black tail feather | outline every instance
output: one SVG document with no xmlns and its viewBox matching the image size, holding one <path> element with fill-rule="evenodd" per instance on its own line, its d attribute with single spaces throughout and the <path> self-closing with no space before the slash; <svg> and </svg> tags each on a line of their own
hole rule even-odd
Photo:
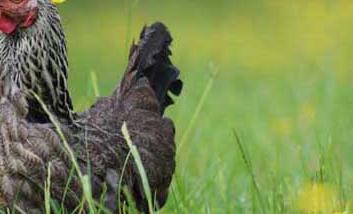
<svg viewBox="0 0 353 214">
<path fill-rule="evenodd" d="M 172 97 L 168 94 L 169 92 L 177 96 L 181 93 L 183 85 L 182 81 L 179 78 L 180 71 L 173 65 L 170 59 L 171 52 L 169 48 L 172 41 L 172 38 L 167 28 L 164 24 L 158 22 L 148 27 L 145 26 L 140 36 L 140 41 L 138 44 L 131 47 L 130 58 L 130 64 L 128 69 L 128 73 L 133 72 L 135 80 L 136 80 L 142 77 L 147 77 L 160 103 L 162 113 L 164 112 L 165 108 L 174 103 Z"/>
</svg>

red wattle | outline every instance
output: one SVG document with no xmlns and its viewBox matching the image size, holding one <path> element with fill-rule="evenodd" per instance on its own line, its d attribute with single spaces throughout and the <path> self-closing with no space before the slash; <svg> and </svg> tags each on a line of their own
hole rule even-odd
<svg viewBox="0 0 353 214">
<path fill-rule="evenodd" d="M 0 16 L 0 31 L 6 34 L 11 34 L 16 30 L 17 26 L 17 25 L 16 21 L 15 21 L 8 17 L 4 16 Z"/>
</svg>

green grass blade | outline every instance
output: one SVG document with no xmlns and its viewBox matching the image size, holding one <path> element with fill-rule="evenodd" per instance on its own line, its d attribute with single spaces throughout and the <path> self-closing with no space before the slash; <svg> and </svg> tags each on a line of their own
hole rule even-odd
<svg viewBox="0 0 353 214">
<path fill-rule="evenodd" d="M 45 210 L 46 214 L 50 214 L 51 213 L 50 202 L 51 199 L 50 198 L 51 179 L 51 162 L 49 162 L 48 165 L 48 171 L 47 180 L 45 184 Z"/>
<path fill-rule="evenodd" d="M 186 129 L 186 130 L 182 136 L 180 142 L 178 146 L 178 152 L 180 153 L 187 142 L 192 131 L 199 116 L 211 90 L 214 84 L 214 83 L 219 71 L 212 63 L 210 66 L 211 74 L 211 76 L 207 84 L 201 97 Z"/>
<path fill-rule="evenodd" d="M 137 149 L 135 145 L 133 145 L 127 126 L 127 125 L 125 121 L 122 127 L 122 132 L 128 146 L 130 150 L 135 162 L 139 172 L 141 178 L 144 191 L 145 195 L 147 199 L 149 211 L 150 213 L 154 213 L 154 210 L 152 204 L 152 197 L 150 188 L 146 172 L 145 171 L 141 158 Z"/>
<path fill-rule="evenodd" d="M 233 132 L 236 142 L 238 146 L 243 160 L 247 170 L 251 178 L 252 186 L 253 187 L 259 203 L 262 213 L 266 213 L 266 205 L 263 198 L 258 184 L 256 178 L 251 161 L 251 160 L 248 156 L 244 147 L 242 144 L 239 136 L 235 129 L 234 128 Z"/>
<path fill-rule="evenodd" d="M 41 105 L 41 106 L 46 113 L 48 115 L 50 120 L 53 124 L 57 133 L 62 141 L 64 147 L 66 152 L 67 152 L 74 167 L 77 173 L 83 188 L 84 196 L 85 199 L 91 212 L 95 212 L 95 209 L 91 192 L 88 192 L 91 190 L 89 178 L 88 180 L 87 176 L 83 176 L 76 158 L 75 155 L 67 141 L 62 131 L 58 121 L 56 119 L 52 114 L 44 103 L 38 95 L 32 91 L 31 91 L 33 96 L 34 96 Z"/>
<path fill-rule="evenodd" d="M 94 93 L 95 97 L 99 97 L 100 95 L 98 80 L 97 76 L 95 71 L 91 71 L 90 76 L 91 74 L 91 80 Z"/>
</svg>

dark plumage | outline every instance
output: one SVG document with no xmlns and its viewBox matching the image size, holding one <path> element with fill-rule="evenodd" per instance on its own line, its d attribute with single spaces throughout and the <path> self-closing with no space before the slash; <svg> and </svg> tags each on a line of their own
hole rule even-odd
<svg viewBox="0 0 353 214">
<path fill-rule="evenodd" d="M 182 83 L 179 79 L 179 72 L 172 64 L 169 58 L 170 53 L 169 46 L 172 40 L 170 35 L 165 26 L 159 22 L 144 29 L 138 44 L 132 46 L 128 67 L 120 84 L 111 96 L 101 98 L 87 111 L 77 116 L 82 125 L 73 130 L 64 124 L 60 125 L 77 159 L 82 173 L 90 176 L 91 180 L 93 197 L 97 200 L 103 198 L 106 205 L 113 213 L 117 213 L 119 207 L 117 195 L 123 192 L 119 188 L 119 182 L 129 190 L 139 210 L 148 212 L 147 203 L 138 171 L 132 158 L 127 161 L 126 168 L 123 172 L 123 166 L 129 152 L 128 148 L 120 130 L 123 123 L 126 122 L 133 142 L 140 154 L 149 182 L 155 200 L 153 204 L 157 209 L 165 204 L 168 194 L 168 190 L 175 168 L 175 127 L 171 120 L 163 116 L 164 109 L 173 102 L 167 93 L 181 94 Z M 82 194 L 82 186 L 75 172 L 70 180 L 69 190 L 63 199 L 72 164 L 60 140 L 50 124 L 29 123 L 26 119 L 26 106 L 22 99 L 9 99 L 1 94 L 5 91 L 0 87 L 0 151 L 0 203 L 15 210 L 20 210 L 26 213 L 43 213 L 43 190 L 49 165 L 51 170 L 51 197 L 64 204 L 70 212 L 79 204 Z M 21 97 L 22 93 L 16 92 L 14 96 Z M 120 201 L 125 202 L 124 193 Z"/>
<path fill-rule="evenodd" d="M 130 86 L 132 80 L 127 80 L 127 78 L 134 78 L 135 81 L 142 77 L 147 77 L 161 105 L 161 112 L 163 113 L 166 108 L 174 102 L 168 93 L 169 92 L 175 95 L 180 95 L 182 88 L 182 82 L 178 79 L 180 71 L 171 63 L 170 57 L 171 53 L 169 47 L 172 41 L 172 38 L 165 26 L 161 23 L 156 23 L 148 28 L 144 28 L 140 36 L 141 42 L 137 45 L 133 45 L 131 48 L 130 60 L 134 60 L 130 66 L 135 66 L 130 68 L 132 72 L 137 72 L 133 75 L 126 75 L 120 90 L 123 91 Z"/>
<path fill-rule="evenodd" d="M 0 65 L 2 69 L 0 71 L 0 78 L 6 82 L 10 88 L 16 85 L 26 96 L 27 102 L 30 107 L 27 119 L 32 122 L 38 122 L 42 123 L 49 122 L 49 118 L 42 108 L 38 101 L 34 98 L 30 92 L 31 90 L 37 94 L 43 101 L 51 112 L 58 118 L 67 122 L 73 121 L 72 105 L 68 90 L 67 81 L 68 65 L 65 39 L 57 9 L 49 0 L 23 0 L 20 6 L 16 9 L 12 9 L 11 14 L 21 13 L 18 11 L 27 4 L 34 5 L 33 13 L 37 13 L 35 21 L 32 24 L 25 27 L 17 27 L 12 33 L 0 33 Z M 9 8 L 18 5 L 7 0 L 3 0 L 2 5 L 0 3 L 0 14 L 6 12 Z M 0 15 L 0 27 L 3 20 L 5 15 Z M 19 19 L 17 15 L 12 15 L 14 20 Z"/>
</svg>

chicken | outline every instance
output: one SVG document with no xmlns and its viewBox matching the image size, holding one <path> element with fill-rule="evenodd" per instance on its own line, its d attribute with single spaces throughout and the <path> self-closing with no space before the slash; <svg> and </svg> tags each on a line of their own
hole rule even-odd
<svg viewBox="0 0 353 214">
<path fill-rule="evenodd" d="M 0 79 L 7 83 L 9 88 L 7 91 L 11 92 L 14 85 L 26 95 L 27 103 L 31 106 L 27 115 L 27 119 L 32 122 L 43 123 L 49 122 L 49 118 L 31 91 L 37 94 L 51 112 L 59 119 L 71 123 L 74 118 L 73 109 L 68 90 L 67 81 L 68 67 L 67 52 L 65 38 L 56 6 L 51 3 L 51 0 L 0 0 L 0 66 L 2 67 L 0 75 Z"/>
<path fill-rule="evenodd" d="M 147 175 L 152 194 L 155 199 L 153 203 L 155 209 L 160 208 L 165 204 L 168 194 L 168 190 L 175 168 L 175 128 L 171 119 L 164 117 L 164 111 L 173 101 L 169 94 L 179 95 L 182 90 L 182 82 L 179 78 L 179 71 L 171 62 L 169 57 L 171 53 L 169 47 L 172 39 L 166 27 L 161 23 L 155 23 L 142 31 L 139 44 L 132 46 L 127 69 L 120 84 L 111 96 L 100 98 L 91 108 L 77 116 L 81 124 L 74 129 L 65 124 L 57 123 L 60 127 L 78 164 L 81 174 L 89 176 L 91 185 L 92 194 L 95 200 L 102 199 L 108 209 L 115 213 L 122 208 L 121 204 L 126 200 L 127 196 L 119 187 L 119 183 L 126 187 L 140 211 L 148 212 L 148 205 L 138 170 L 133 158 L 129 157 L 129 149 L 121 132 L 122 125 L 125 121 L 133 142 L 137 148 Z M 17 99 L 10 99 L 6 96 L 2 96 L 5 90 L 0 87 L 0 202 L 3 206 L 11 208 L 14 212 L 31 213 L 42 213 L 44 208 L 44 191 L 49 170 L 51 183 L 50 190 L 51 197 L 64 206 L 71 212 L 80 204 L 83 192 L 80 176 L 73 168 L 73 161 L 57 129 L 50 123 L 31 123 L 26 118 L 26 102 L 23 98 L 24 94 L 18 90 L 12 95 Z"/>
</svg>

